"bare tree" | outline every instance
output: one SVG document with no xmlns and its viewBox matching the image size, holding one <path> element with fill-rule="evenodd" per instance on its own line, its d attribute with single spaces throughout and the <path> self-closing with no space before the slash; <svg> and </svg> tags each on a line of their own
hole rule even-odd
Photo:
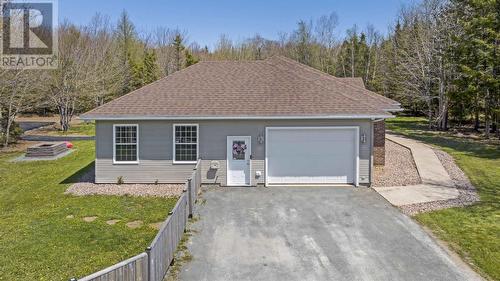
<svg viewBox="0 0 500 281">
<path fill-rule="evenodd" d="M 11 129 L 18 114 L 26 110 L 32 109 L 37 104 L 40 99 L 40 93 L 35 90 L 38 86 L 39 76 L 35 70 L 18 69 L 14 70 L 8 70 L 3 72 L 0 82 L 0 107 L 4 112 L 0 119 L 4 119 L 6 123 L 2 127 L 3 140 L 2 147 L 7 147 L 11 141 L 10 136 Z"/>
<path fill-rule="evenodd" d="M 316 36 L 318 42 L 321 46 L 320 49 L 319 58 L 321 70 L 328 73 L 333 73 L 335 66 L 339 48 L 336 48 L 337 43 L 336 40 L 335 31 L 338 24 L 338 17 L 336 13 L 332 12 L 331 14 L 322 16 L 317 20 L 315 28 Z"/>
</svg>

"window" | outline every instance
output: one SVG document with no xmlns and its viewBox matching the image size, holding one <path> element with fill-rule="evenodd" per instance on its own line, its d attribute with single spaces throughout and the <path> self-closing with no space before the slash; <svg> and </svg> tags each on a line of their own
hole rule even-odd
<svg viewBox="0 0 500 281">
<path fill-rule="evenodd" d="M 138 125 L 114 125 L 114 163 L 138 163 Z"/>
<path fill-rule="evenodd" d="M 233 141 L 232 150 L 233 161 L 234 160 L 245 160 L 245 157 L 247 146 L 245 142 L 246 141 Z"/>
<path fill-rule="evenodd" d="M 174 163 L 196 163 L 198 156 L 198 124 L 174 124 Z"/>
</svg>

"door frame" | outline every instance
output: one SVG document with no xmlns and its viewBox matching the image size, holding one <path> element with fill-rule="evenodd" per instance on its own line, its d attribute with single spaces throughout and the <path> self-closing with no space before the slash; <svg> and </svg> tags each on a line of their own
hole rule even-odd
<svg viewBox="0 0 500 281">
<path fill-rule="evenodd" d="M 355 163 L 354 171 L 355 169 L 354 182 L 355 187 L 359 186 L 359 130 L 359 126 L 311 126 L 307 127 L 303 126 L 289 126 L 287 127 L 266 127 L 265 130 L 265 187 L 274 186 L 280 186 L 280 184 L 269 184 L 268 179 L 268 141 L 269 131 L 274 130 L 285 130 L 289 129 L 308 130 L 316 130 L 321 129 L 330 130 L 334 129 L 341 130 L 349 129 L 355 131 L 355 144 L 354 155 L 355 159 L 354 163 Z M 333 184 L 319 184 L 322 185 L 335 185 Z M 312 185 L 310 184 L 301 184 L 304 185 Z M 288 185 L 285 184 L 285 186 L 290 186 L 290 184 Z"/>
<path fill-rule="evenodd" d="M 226 147 L 226 185 L 229 186 L 251 186 L 252 181 L 251 170 L 252 161 L 251 152 L 251 143 L 252 139 L 251 136 L 227 136 Z M 248 139 L 247 149 L 249 160 L 248 170 L 249 176 L 249 180 L 248 184 L 231 184 L 229 178 L 229 170 L 230 172 L 229 166 L 230 156 L 232 159 L 232 155 L 228 154 L 230 139 L 231 141 L 238 138 L 243 138 Z"/>
</svg>

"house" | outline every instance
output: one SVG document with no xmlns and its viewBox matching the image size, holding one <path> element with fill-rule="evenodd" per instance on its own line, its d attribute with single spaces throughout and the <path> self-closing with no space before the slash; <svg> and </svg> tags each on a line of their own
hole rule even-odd
<svg viewBox="0 0 500 281">
<path fill-rule="evenodd" d="M 373 165 L 384 162 L 384 119 L 392 117 L 391 112 L 400 110 L 400 103 L 364 89 L 363 80 L 337 78 L 284 57 L 273 57 L 265 60 L 255 61 L 204 61 L 177 72 L 81 115 L 80 119 L 96 121 L 96 141 L 95 182 L 100 183 L 115 183 L 118 177 L 122 177 L 125 183 L 182 183 L 189 175 L 200 158 L 203 182 L 226 186 L 285 185 L 323 185 L 340 184 L 369 185 L 372 177 Z"/>
</svg>

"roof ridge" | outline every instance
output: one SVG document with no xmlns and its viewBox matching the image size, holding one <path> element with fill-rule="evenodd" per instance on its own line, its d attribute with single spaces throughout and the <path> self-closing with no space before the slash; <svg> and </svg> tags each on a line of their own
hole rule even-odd
<svg viewBox="0 0 500 281">
<path fill-rule="evenodd" d="M 261 63 L 265 61 L 265 59 L 255 60 L 244 59 L 242 60 L 232 60 L 228 59 L 220 60 L 210 59 L 208 60 L 202 60 L 198 62 L 201 63 Z"/>
<path fill-rule="evenodd" d="M 366 106 L 373 109 L 377 110 L 381 110 L 380 108 L 376 107 L 369 103 L 364 102 L 362 99 L 356 99 L 352 98 L 352 96 L 345 94 L 341 91 L 335 91 L 335 92 L 352 101 L 356 102 L 360 102 L 364 104 Z M 285 58 L 281 56 L 274 56 L 277 58 L 287 63 L 291 63 L 295 65 L 298 65 L 302 68 L 307 71 L 310 67 L 288 58 Z M 289 71 L 288 68 L 285 68 L 285 72 L 286 71 L 297 77 L 299 77 L 308 81 L 310 81 L 316 85 L 330 91 L 332 91 L 331 87 L 326 87 L 321 84 L 316 82 L 315 80 L 311 80 L 309 79 Z M 319 72 L 323 76 L 327 75 L 328 76 L 332 76 L 318 70 L 317 72 Z M 278 68 L 278 66 L 271 62 L 268 64 Z M 333 81 L 337 82 L 337 79 Z M 283 70 L 284 69 L 280 68 L 279 69 Z M 306 67 L 308 68 L 304 68 L 304 66 Z M 355 88 L 358 89 L 360 88 Z"/>
<path fill-rule="evenodd" d="M 82 115 L 86 115 L 91 113 L 106 105 L 117 102 L 123 98 L 127 97 L 137 92 L 142 89 L 151 87 L 154 85 L 159 83 L 170 79 L 175 75 L 191 67 L 194 67 L 197 63 L 177 71 L 169 75 L 167 75 L 163 77 L 148 84 L 142 86 L 125 94 L 114 99 L 95 108 L 82 114 Z"/>
<path fill-rule="evenodd" d="M 281 55 L 277 55 L 269 58 L 270 59 L 274 58 L 289 63 L 297 65 L 303 69 L 307 71 L 322 75 L 323 76 L 327 78 L 336 82 L 342 83 L 345 86 L 352 88 L 361 90 L 368 93 L 374 98 L 378 99 L 379 100 L 383 99 L 384 101 L 389 103 L 391 101 L 396 103 L 394 104 L 400 104 L 400 103 L 384 96 L 378 94 L 365 88 L 357 87 L 343 81 L 338 77 L 329 74 L 307 65 L 296 61 L 287 57 Z M 360 77 L 343 77 L 346 78 L 359 78 L 363 79 Z"/>
</svg>

